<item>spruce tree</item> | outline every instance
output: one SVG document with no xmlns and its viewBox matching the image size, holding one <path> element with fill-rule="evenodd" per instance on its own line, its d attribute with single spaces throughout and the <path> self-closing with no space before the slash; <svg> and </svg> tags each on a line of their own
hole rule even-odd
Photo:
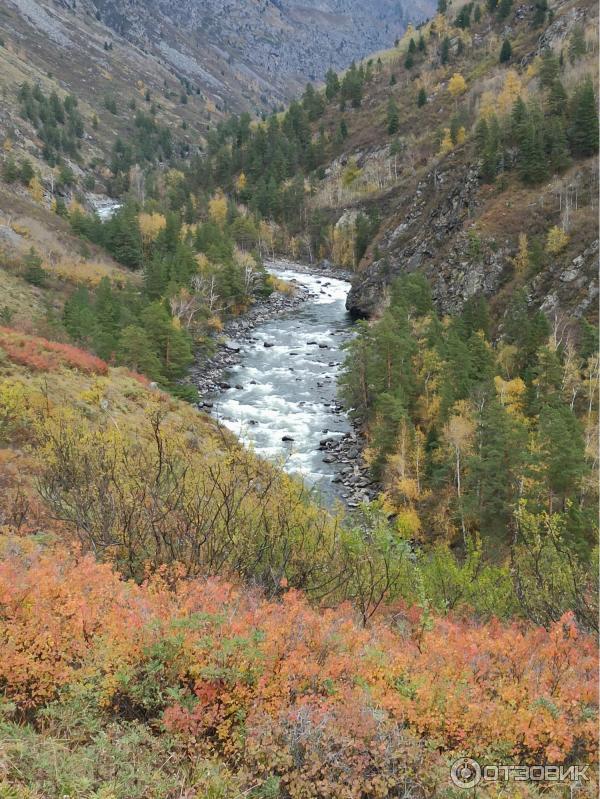
<svg viewBox="0 0 600 799">
<path fill-rule="evenodd" d="M 63 311 L 63 323 L 70 337 L 75 341 L 79 343 L 90 343 L 95 337 L 97 324 L 95 314 L 91 304 L 88 288 L 79 288 L 72 293 L 65 303 Z"/>
<path fill-rule="evenodd" d="M 512 47 L 510 42 L 508 39 L 504 39 L 501 49 L 499 59 L 500 63 L 506 63 L 510 61 L 512 56 Z"/>
<path fill-rule="evenodd" d="M 505 537 L 510 527 L 510 522 L 522 479 L 528 432 L 526 426 L 515 417 L 507 412 L 498 399 L 491 394 L 481 403 L 476 436 L 477 440 L 473 455 L 468 459 L 465 484 L 468 509 L 478 516 L 478 526 L 483 536 L 494 539 Z"/>
<path fill-rule="evenodd" d="M 567 169 L 571 162 L 568 147 L 567 138 L 563 121 L 560 117 L 555 116 L 550 118 L 546 121 L 545 128 L 545 147 L 549 162 L 551 167 L 554 172 L 560 173 Z"/>
<path fill-rule="evenodd" d="M 539 71 L 540 86 L 543 88 L 550 88 L 558 78 L 560 70 L 559 62 L 554 53 L 551 49 L 547 47 L 543 50 Z"/>
<path fill-rule="evenodd" d="M 155 381 L 160 382 L 164 379 L 160 359 L 154 350 L 147 333 L 143 328 L 136 325 L 130 325 L 123 329 L 120 338 L 117 354 L 118 362 L 124 364 L 135 371 L 144 375 Z"/>
<path fill-rule="evenodd" d="M 442 65 L 448 64 L 450 51 L 450 39 L 446 36 L 442 41 L 441 45 L 440 56 L 440 60 Z"/>
<path fill-rule="evenodd" d="M 536 124 L 535 119 L 530 117 L 519 127 L 518 136 L 518 169 L 521 180 L 527 185 L 536 185 L 542 182 L 548 175 L 547 164 L 545 156 L 544 139 L 541 123 Z"/>
<path fill-rule="evenodd" d="M 543 456 L 542 460 L 549 488 L 564 503 L 567 498 L 576 494 L 586 470 L 585 447 L 581 424 L 568 406 L 561 404 L 544 406 L 541 410 L 539 420 L 539 430 L 540 444 Z"/>
<path fill-rule="evenodd" d="M 427 103 L 427 99 L 428 99 L 426 90 L 422 87 L 419 91 L 417 97 L 417 105 L 418 107 L 422 107 Z"/>
<path fill-rule="evenodd" d="M 398 107 L 394 97 L 389 98 L 387 112 L 387 130 L 389 135 L 393 135 L 397 133 L 400 127 L 400 120 Z"/>
<path fill-rule="evenodd" d="M 331 101 L 333 99 L 338 95 L 340 88 L 340 84 L 338 76 L 336 72 L 332 69 L 327 71 L 326 80 L 326 87 L 325 91 L 327 99 Z"/>
<path fill-rule="evenodd" d="M 586 54 L 587 48 L 585 37 L 585 31 L 581 25 L 577 25 L 573 30 L 570 37 L 568 50 L 570 62 L 573 64 Z"/>
<path fill-rule="evenodd" d="M 34 247 L 31 247 L 28 253 L 23 259 L 25 267 L 23 277 L 29 283 L 37 287 L 42 287 L 45 283 L 48 276 L 46 271 L 42 268 L 42 259 L 37 252 Z"/>
<path fill-rule="evenodd" d="M 117 347 L 120 316 L 120 304 L 108 278 L 104 277 L 100 282 L 95 292 L 94 305 L 94 311 L 96 322 L 96 328 L 94 338 L 94 351 L 102 358 L 107 360 L 111 358 Z"/>
<path fill-rule="evenodd" d="M 568 100 L 566 91 L 562 83 L 558 78 L 552 83 L 547 100 L 547 109 L 550 114 L 556 116 L 565 116 L 568 104 Z"/>
<path fill-rule="evenodd" d="M 588 78 L 577 91 L 574 99 L 569 136 L 572 152 L 577 157 L 588 157 L 598 153 L 599 145 L 599 129 L 597 104 L 592 81 Z"/>
</svg>

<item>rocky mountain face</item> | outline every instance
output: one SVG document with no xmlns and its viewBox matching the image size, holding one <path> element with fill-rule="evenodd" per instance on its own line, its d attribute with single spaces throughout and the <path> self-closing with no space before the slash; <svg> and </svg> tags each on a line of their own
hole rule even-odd
<svg viewBox="0 0 600 799">
<path fill-rule="evenodd" d="M 595 319 L 598 293 L 597 266 L 597 156 L 569 158 L 559 169 L 548 168 L 544 177 L 529 183 L 520 179 L 517 143 L 509 141 L 502 164 L 507 168 L 491 182 L 484 176 L 482 155 L 477 146 L 477 125 L 488 103 L 505 126 L 518 96 L 532 107 L 548 108 L 548 92 L 543 83 L 543 56 L 552 52 L 572 106 L 582 83 L 596 74 L 593 37 L 598 25 L 597 10 L 592 3 L 557 0 L 544 24 L 534 21 L 534 6 L 514 5 L 505 21 L 485 12 L 466 31 L 452 24 L 452 12 L 414 32 L 415 43 L 423 35 L 422 52 L 409 53 L 406 39 L 382 61 L 366 91 L 360 108 L 343 111 L 347 138 L 336 135 L 342 114 L 333 105 L 318 123 L 331 132 L 331 158 L 313 204 L 332 223 L 340 240 L 354 230 L 360 217 L 376 220 L 375 232 L 358 262 L 347 306 L 356 318 L 376 318 L 386 306 L 392 281 L 406 273 L 421 272 L 429 279 L 438 311 L 450 314 L 460 312 L 466 300 L 480 294 L 488 298 L 499 319 L 515 291 L 523 289 L 531 305 L 542 309 L 550 318 L 562 313 L 569 317 Z M 565 231 L 564 247 L 553 253 L 547 237 L 554 227 Z M 521 240 L 528 244 L 527 266 L 520 274 L 515 266 Z M 513 53 L 507 66 L 498 59 L 502 41 L 512 41 Z M 464 89 L 452 96 L 451 80 L 464 79 Z M 584 42 L 578 55 L 573 53 L 578 35 Z"/>
<path fill-rule="evenodd" d="M 119 51 L 119 59 L 131 64 L 131 69 L 157 74 L 165 72 L 198 95 L 209 108 L 218 112 L 269 111 L 290 99 L 310 80 L 321 80 L 328 68 L 344 69 L 352 62 L 393 43 L 409 24 L 425 18 L 434 10 L 435 0 L 371 0 L 367 3 L 357 0 L 8 0 L 0 14 L 0 31 L 26 45 L 36 41 L 33 57 L 49 62 L 60 54 L 62 79 L 93 66 L 99 79 L 106 68 L 101 59 Z"/>
<path fill-rule="evenodd" d="M 409 22 L 421 20 L 433 10 L 434 0 L 411 2 L 392 0 L 300 0 L 142 0 L 90 0 L 97 17 L 119 35 L 144 48 L 156 52 L 185 78 L 205 85 L 224 102 L 240 100 L 234 96 L 244 87 L 249 98 L 257 98 L 262 106 L 274 105 L 289 97 L 309 80 L 320 80 L 329 67 L 340 69 L 376 50 L 390 45 L 404 30 Z"/>
</svg>

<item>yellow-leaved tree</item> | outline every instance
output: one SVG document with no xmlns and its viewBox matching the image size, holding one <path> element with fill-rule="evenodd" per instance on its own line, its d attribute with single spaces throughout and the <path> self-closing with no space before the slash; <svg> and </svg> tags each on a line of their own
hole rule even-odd
<svg viewBox="0 0 600 799">
<path fill-rule="evenodd" d="M 161 231 L 165 229 L 166 225 L 166 219 L 162 214 L 156 213 L 141 213 L 138 219 L 138 223 L 145 257 L 147 256 L 151 247 L 152 243 L 156 241 Z"/>
<path fill-rule="evenodd" d="M 547 236 L 546 249 L 547 252 L 552 255 L 557 255 L 565 249 L 569 241 L 569 237 L 563 229 L 557 226 L 553 226 L 548 232 Z"/>
<path fill-rule="evenodd" d="M 226 221 L 228 208 L 227 200 L 223 194 L 219 192 L 209 201 L 209 215 L 211 219 L 222 227 Z"/>
<path fill-rule="evenodd" d="M 29 191 L 32 198 L 35 202 L 40 203 L 42 202 L 44 196 L 44 192 L 43 187 L 40 180 L 37 176 L 31 178 L 29 185 Z"/>
<path fill-rule="evenodd" d="M 450 128 L 444 128 L 444 133 L 440 147 L 440 154 L 444 155 L 452 151 L 454 144 L 452 140 Z"/>
<path fill-rule="evenodd" d="M 448 89 L 451 95 L 456 102 L 461 95 L 464 94 L 467 88 L 467 84 L 463 76 L 459 73 L 454 73 L 450 80 L 449 79 Z"/>
<path fill-rule="evenodd" d="M 510 113 L 516 100 L 522 95 L 523 89 L 521 80 L 515 70 L 508 70 L 504 83 L 503 88 L 497 99 L 497 108 L 500 115 L 504 116 Z"/>
<path fill-rule="evenodd" d="M 241 172 L 239 176 L 237 177 L 236 182 L 236 189 L 238 193 L 243 191 L 247 185 L 247 178 L 244 172 Z"/>
</svg>

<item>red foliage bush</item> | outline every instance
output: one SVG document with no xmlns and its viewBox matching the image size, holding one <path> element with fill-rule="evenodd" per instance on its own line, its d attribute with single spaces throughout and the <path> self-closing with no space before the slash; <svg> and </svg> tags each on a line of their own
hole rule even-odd
<svg viewBox="0 0 600 799">
<path fill-rule="evenodd" d="M 19 554 L 13 543 L 10 555 L 0 562 L 0 681 L 8 698 L 30 713 L 54 698 L 61 687 L 83 683 L 97 686 L 98 702 L 112 712 L 145 719 L 158 718 L 197 753 L 241 763 L 260 779 L 275 773 L 291 797 L 392 797 L 399 781 L 415 781 L 423 768 L 434 777 L 458 752 L 483 757 L 508 757 L 520 762 L 583 762 L 594 758 L 596 751 L 597 661 L 595 640 L 579 631 L 569 614 L 549 630 L 521 624 L 484 624 L 445 617 L 401 630 L 382 622 L 367 630 L 358 626 L 349 605 L 331 610 L 314 609 L 298 592 L 289 592 L 281 602 L 263 600 L 258 594 L 215 580 L 184 581 L 172 575 L 160 575 L 142 586 L 122 581 L 110 567 L 63 551 Z"/>
<path fill-rule="evenodd" d="M 43 338 L 28 336 L 6 327 L 0 327 L 0 347 L 12 362 L 37 371 L 54 371 L 63 367 L 76 369 L 88 374 L 108 374 L 108 366 L 104 361 L 91 354 L 70 345 L 51 341 Z"/>
</svg>

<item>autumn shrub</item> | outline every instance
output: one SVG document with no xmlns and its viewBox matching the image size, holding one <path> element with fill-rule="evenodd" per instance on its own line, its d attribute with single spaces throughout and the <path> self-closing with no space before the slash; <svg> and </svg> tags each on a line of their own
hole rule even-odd
<svg viewBox="0 0 600 799">
<path fill-rule="evenodd" d="M 363 629 L 349 604 L 327 610 L 313 608 L 301 593 L 289 590 L 280 600 L 267 600 L 258 591 L 212 579 L 185 580 L 177 569 L 164 570 L 142 585 L 126 582 L 108 566 L 64 549 L 42 550 L 10 540 L 4 542 L 0 572 L 0 683 L 14 719 L 38 721 L 51 737 L 70 722 L 72 739 L 80 741 L 66 758 L 83 758 L 78 773 L 96 756 L 99 764 L 88 773 L 92 783 L 108 779 L 105 759 L 110 746 L 99 752 L 103 736 L 125 740 L 125 753 L 137 740 L 146 780 L 165 752 L 165 761 L 221 762 L 245 773 L 245 788 L 271 785 L 273 797 L 327 799 L 441 795 L 438 787 L 448 784 L 448 764 L 460 752 L 497 762 L 590 763 L 596 754 L 597 694 L 597 654 L 594 640 L 580 631 L 569 613 L 548 629 L 517 623 L 480 623 L 451 616 L 440 618 L 411 607 L 397 613 L 392 624 L 381 621 Z M 59 743 L 41 740 L 37 752 L 18 756 L 19 768 L 31 769 Z M 159 739 L 147 740 L 144 724 L 163 731 Z M 94 730 L 81 731 L 81 713 Z M 111 762 L 127 764 L 112 750 Z"/>
<path fill-rule="evenodd" d="M 37 371 L 55 371 L 63 367 L 75 369 L 88 374 L 105 374 L 109 371 L 107 364 L 102 360 L 91 354 L 70 345 L 25 335 L 10 328 L 0 327 L 0 350 L 4 351 L 10 361 L 24 367 Z"/>
</svg>

